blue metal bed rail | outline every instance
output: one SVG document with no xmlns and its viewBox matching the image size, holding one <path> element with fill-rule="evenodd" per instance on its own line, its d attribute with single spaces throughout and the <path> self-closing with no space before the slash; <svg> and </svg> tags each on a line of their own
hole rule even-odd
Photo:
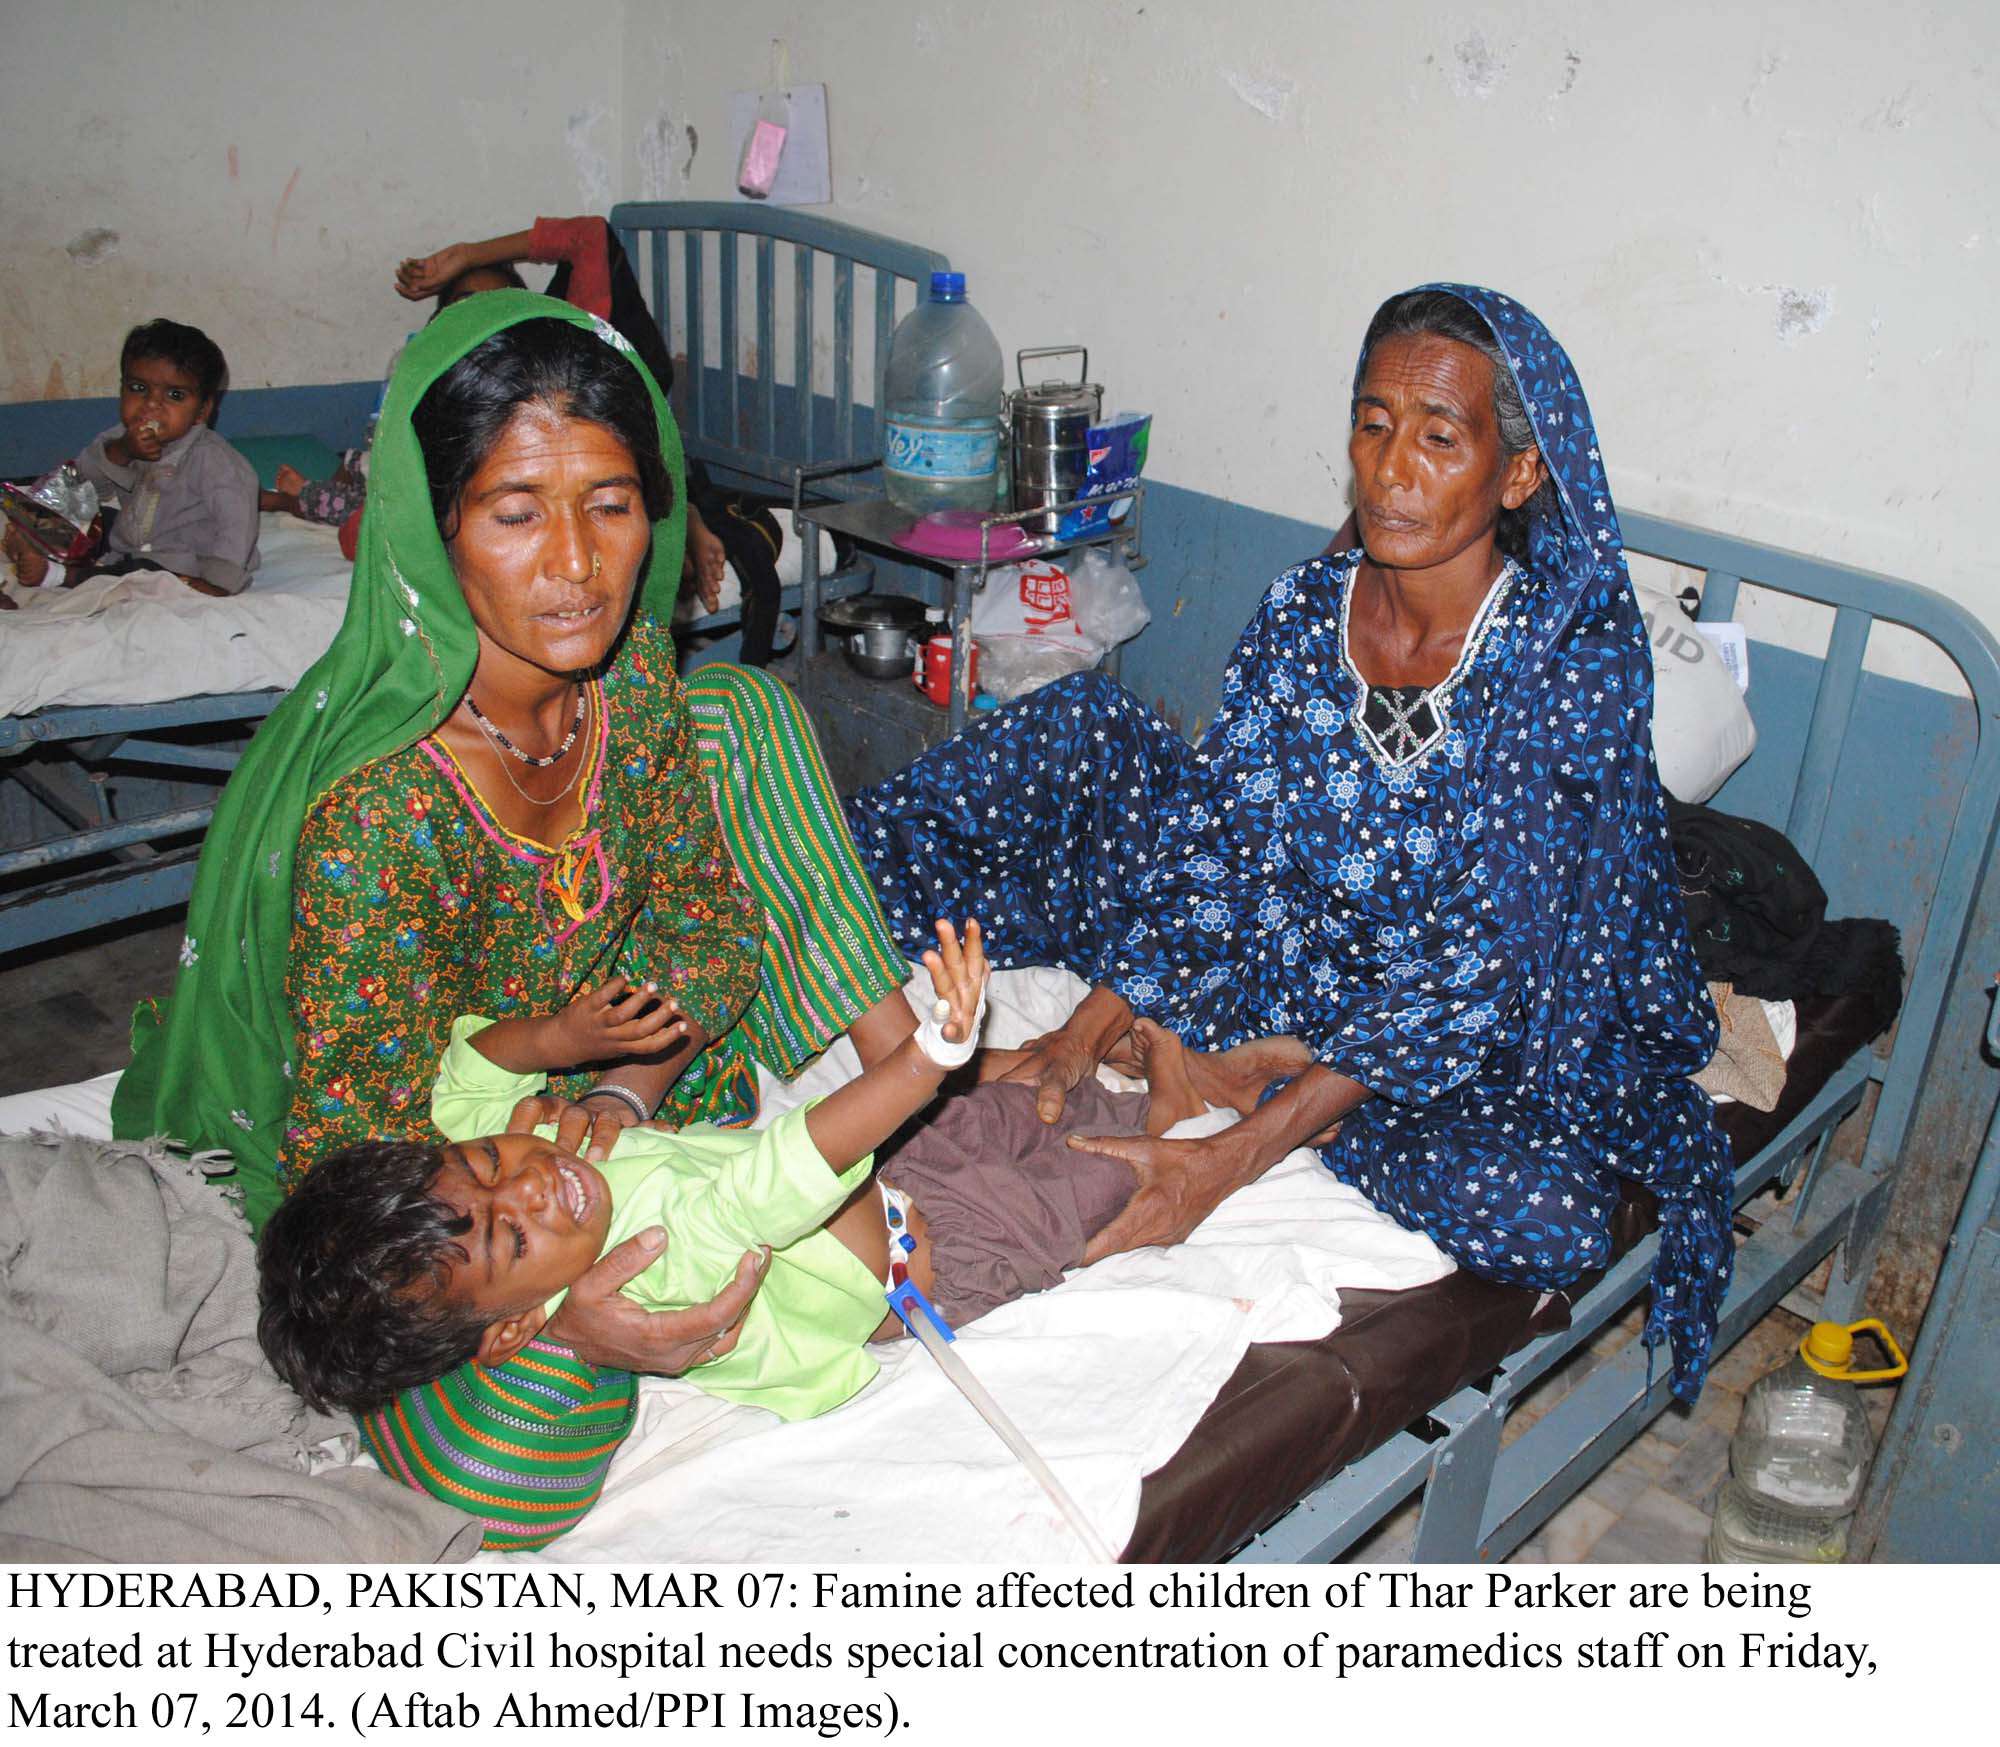
<svg viewBox="0 0 2000 1747">
<path fill-rule="evenodd" d="M 213 814 L 213 797 L 241 754 L 233 735 L 223 744 L 161 737 L 210 727 L 252 729 L 284 694 L 268 689 L 254 693 L 205 695 L 154 704 L 61 707 L 0 719 L 0 786 L 11 786 L 66 828 L 0 847 L 0 955 L 93 928 L 183 903 L 191 893 L 200 840 Z M 122 818 L 108 791 L 112 779 L 141 771 L 166 773 L 166 804 Z"/>
<path fill-rule="evenodd" d="M 1952 660 L 1970 692 L 1977 746 L 1959 771 L 1942 844 L 1916 877 L 1930 876 L 1931 893 L 1890 1053 L 1860 1052 L 1837 1071 L 1784 1130 L 1736 1173 L 1736 1206 L 1773 1187 L 1794 1190 L 1789 1218 L 1770 1218 L 1739 1244 L 1735 1277 L 1719 1318 L 1718 1353 L 1745 1333 L 1835 1249 L 1843 1251 L 1827 1293 L 1825 1315 L 1847 1321 L 1865 1289 L 1922 1088 L 1972 927 L 1974 898 L 2000 822 L 2000 642 L 1954 602 L 1908 583 L 1640 514 L 1623 517 L 1629 549 L 1705 572 L 1701 619 L 1733 618 L 1741 584 L 1832 607 L 1835 620 L 1812 690 L 1805 732 L 1794 766 L 1779 771 L 1782 805 L 1762 810 L 1817 864 L 1851 740 L 1870 636 L 1876 623 L 1904 625 Z M 1506 1419 L 1528 1389 L 1597 1336 L 1644 1291 L 1658 1242 L 1649 1236 L 1574 1300 L 1568 1328 L 1535 1340 L 1505 1361 L 1495 1375 L 1437 1405 L 1424 1428 L 1400 1432 L 1323 1484 L 1235 1555 L 1240 1562 L 1335 1559 L 1414 1494 L 1424 1494 L 1414 1550 L 1418 1560 L 1500 1559 L 1520 1545 L 1669 1404 L 1667 1366 L 1650 1367 L 1638 1340 L 1603 1361 L 1515 1440 L 1503 1440 Z M 1828 1152 L 1836 1128 L 1859 1108 L 1871 1080 L 1880 1088 L 1858 1165 L 1834 1162 Z M 1835 914 L 1841 910 L 1837 880 L 1826 879 Z"/>
<path fill-rule="evenodd" d="M 614 206 L 610 220 L 649 295 L 652 313 L 670 347 L 686 359 L 674 393 L 688 453 L 713 465 L 791 487 L 798 469 L 818 463 L 875 459 L 874 409 L 880 408 L 882 373 L 898 312 L 922 294 L 930 274 L 950 266 L 943 253 L 793 210 L 723 202 L 647 202 Z M 868 276 L 866 303 L 872 328 L 872 368 L 865 382 L 857 381 L 857 274 Z M 779 245 L 790 253 L 790 333 L 781 333 Z M 822 333 L 818 292 L 830 287 L 830 334 Z M 682 263 L 681 299 L 671 296 L 676 239 Z M 744 290 L 751 292 L 749 347 L 745 351 Z M 712 308 L 720 346 L 712 356 L 707 332 Z M 790 384 L 779 383 L 780 359 L 789 360 Z"/>
<path fill-rule="evenodd" d="M 620 203 L 610 216 L 669 348 L 684 360 L 672 396 L 688 456 L 729 473 L 773 486 L 798 509 L 803 494 L 844 499 L 871 489 L 866 478 L 879 464 L 878 414 L 889 342 L 900 313 L 925 292 L 930 274 L 950 266 L 944 254 L 799 211 L 728 202 Z M 818 647 L 811 591 L 787 590 L 783 605 L 801 612 L 800 644 L 809 653 Z M 866 585 L 867 566 L 819 579 L 836 593 Z M 716 632 L 735 622 L 733 613 L 698 618 L 682 630 Z M 856 342 L 872 320 L 871 366 L 863 377 Z M 857 315 L 857 292 L 864 279 L 867 319 Z M 712 355 L 707 334 L 712 310 L 718 345 Z M 675 254 L 680 260 L 680 298 L 673 297 Z M 795 538 L 817 539 L 793 516 Z M 789 308 L 781 306 L 780 288 L 789 278 Z M 788 359 L 790 381 L 779 382 L 780 362 Z M 824 329 L 819 293 L 829 296 Z M 744 322 L 746 289 L 749 296 L 748 347 Z M 789 252 L 789 274 L 778 252 Z"/>
</svg>

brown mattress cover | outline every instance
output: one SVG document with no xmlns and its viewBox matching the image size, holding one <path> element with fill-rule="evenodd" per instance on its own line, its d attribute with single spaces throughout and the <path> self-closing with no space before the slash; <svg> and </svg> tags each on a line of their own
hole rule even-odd
<svg viewBox="0 0 2000 1747">
<path fill-rule="evenodd" d="M 1342 1325 L 1318 1342 L 1253 1345 L 1174 1457 L 1143 1481 L 1137 1524 L 1123 1556 L 1128 1562 L 1218 1561 L 1285 1513 L 1304 1493 L 1427 1414 L 1432 1407 L 1490 1371 L 1532 1337 L 1568 1326 L 1569 1296 L 1558 1293 L 1537 1313 L 1538 1294 L 1458 1272 L 1432 1284 L 1400 1292 L 1354 1291 L 1341 1294 Z M 1799 1000 L 1798 1035 L 1780 1102 L 1771 1113 L 1727 1105 L 1719 1115 L 1740 1164 L 1777 1135 L 1840 1065 L 1885 1028 L 1880 1010 L 1859 996 Z M 1628 1184 L 1613 1225 L 1616 1250 L 1621 1254 L 1653 1228 L 1655 1208 L 1648 1192 Z"/>
</svg>

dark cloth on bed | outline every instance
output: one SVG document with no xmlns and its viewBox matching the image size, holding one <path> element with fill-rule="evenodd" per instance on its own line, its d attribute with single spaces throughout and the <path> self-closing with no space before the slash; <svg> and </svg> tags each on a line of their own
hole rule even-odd
<svg viewBox="0 0 2000 1747">
<path fill-rule="evenodd" d="M 1668 799 L 1673 851 L 1694 945 L 1706 978 L 1731 983 L 1738 993 L 1776 1000 L 1855 994 L 1869 998 L 1885 1026 L 1899 1007 L 1903 978 L 1898 931 L 1880 919 L 1827 920 L 1827 895 L 1806 859 L 1783 833 L 1761 822 Z"/>
<path fill-rule="evenodd" d="M 1512 363 L 1551 481 L 1527 508 L 1522 564 L 1504 569 L 1412 737 L 1385 746 L 1362 722 L 1365 686 L 1346 653 L 1345 612 L 1357 554 L 1311 560 L 1277 579 L 1236 648 L 1217 718 L 1194 750 L 1113 683 L 1086 675 L 1021 699 L 849 802 L 850 823 L 905 949 L 920 950 L 934 915 L 978 915 L 997 963 L 1061 962 L 1208 1050 L 1284 1032 L 1372 1091 L 1321 1155 L 1335 1172 L 1481 1275 L 1546 1290 L 1607 1262 L 1617 1176 L 1646 1183 L 1663 1210 L 1647 1343 L 1672 1340 L 1677 1394 L 1698 1393 L 1732 1261 L 1729 1156 L 1708 1100 L 1688 1079 L 1714 1051 L 1715 1015 L 1688 939 L 1650 744 L 1652 669 L 1588 408 L 1567 357 L 1532 315 L 1496 293 L 1449 285 L 1487 320 Z"/>
<path fill-rule="evenodd" d="M 1121 1160 L 1068 1148 L 1068 1134 L 1127 1135 L 1143 1133 L 1149 1101 L 1147 1094 L 1113 1092 L 1092 1079 L 1074 1090 L 1058 1123 L 1044 1123 L 1036 1113 L 1034 1087 L 991 1082 L 964 1096 L 946 1099 L 881 1169 L 882 1178 L 910 1195 L 926 1222 L 934 1275 L 933 1302 L 954 1329 L 1017 1297 L 1054 1287 L 1068 1270 L 1080 1266 L 1087 1241 L 1121 1212 L 1136 1188 L 1133 1169 Z"/>
</svg>

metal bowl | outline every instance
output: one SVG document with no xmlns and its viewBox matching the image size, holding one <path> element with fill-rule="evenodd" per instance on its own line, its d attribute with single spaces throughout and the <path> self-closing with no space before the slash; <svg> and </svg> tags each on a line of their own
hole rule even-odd
<svg viewBox="0 0 2000 1747">
<path fill-rule="evenodd" d="M 830 638 L 839 643 L 850 665 L 857 671 L 876 680 L 907 678 L 912 671 L 914 656 L 912 637 L 925 621 L 925 604 L 911 597 L 889 594 L 867 594 L 829 603 L 821 609 L 820 619 Z"/>
</svg>

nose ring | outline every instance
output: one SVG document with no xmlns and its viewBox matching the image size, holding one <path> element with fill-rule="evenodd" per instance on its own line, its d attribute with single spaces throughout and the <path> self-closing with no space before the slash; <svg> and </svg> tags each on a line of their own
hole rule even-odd
<svg viewBox="0 0 2000 1747">
<path fill-rule="evenodd" d="M 591 576 L 593 580 L 602 572 L 602 558 L 601 553 L 593 553 Z"/>
</svg>

